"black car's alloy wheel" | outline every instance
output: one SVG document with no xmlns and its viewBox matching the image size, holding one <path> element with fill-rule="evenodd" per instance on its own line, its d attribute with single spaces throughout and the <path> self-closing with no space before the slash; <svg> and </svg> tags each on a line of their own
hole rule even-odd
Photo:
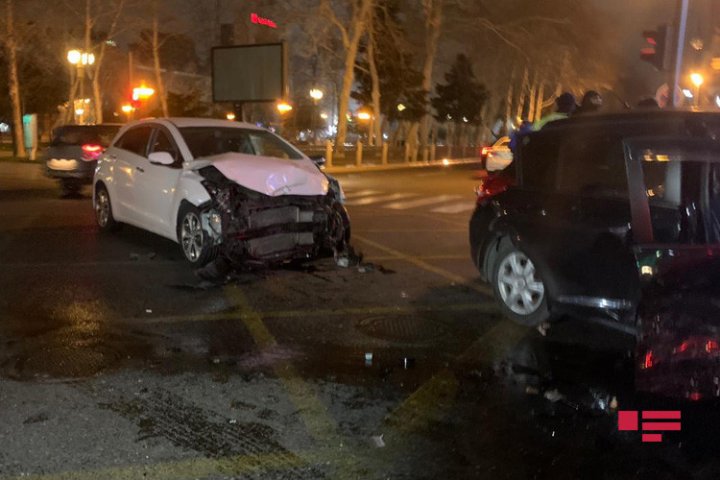
<svg viewBox="0 0 720 480">
<path fill-rule="evenodd" d="M 547 293 L 545 284 L 533 261 L 522 251 L 511 244 L 507 243 L 500 248 L 494 265 L 493 276 L 493 283 L 495 294 L 506 316 L 518 323 L 529 326 L 535 326 L 549 319 L 549 312 L 547 306 Z"/>
</svg>

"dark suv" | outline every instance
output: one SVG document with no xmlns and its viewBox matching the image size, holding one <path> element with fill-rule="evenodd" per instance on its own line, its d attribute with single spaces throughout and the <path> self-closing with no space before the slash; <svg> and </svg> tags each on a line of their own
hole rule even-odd
<svg viewBox="0 0 720 480">
<path fill-rule="evenodd" d="M 50 144 L 45 153 L 46 175 L 59 180 L 63 194 L 67 195 L 77 193 L 86 184 L 91 184 L 98 158 L 109 145 L 119 130 L 121 125 L 117 124 L 102 124 L 98 125 L 66 125 L 55 128 L 52 133 Z"/>
<path fill-rule="evenodd" d="M 648 111 L 572 118 L 554 122 L 522 139 L 509 170 L 487 180 L 478 191 L 478 204 L 470 222 L 471 255 L 483 278 L 491 283 L 503 312 L 512 320 L 530 326 L 564 315 L 592 318 L 627 331 L 637 332 L 642 312 L 657 309 L 657 302 L 647 300 L 661 291 L 667 296 L 669 280 L 687 277 L 692 268 L 717 269 L 720 245 L 720 114 L 680 111 Z M 720 324 L 720 303 L 712 321 Z M 681 298 L 675 300 L 676 309 L 685 300 Z"/>
</svg>

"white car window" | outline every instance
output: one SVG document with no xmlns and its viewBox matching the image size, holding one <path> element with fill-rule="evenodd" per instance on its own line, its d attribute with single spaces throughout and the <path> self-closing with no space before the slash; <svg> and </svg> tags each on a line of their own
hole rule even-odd
<svg viewBox="0 0 720 480">
<path fill-rule="evenodd" d="M 233 152 L 263 156 L 269 156 L 286 159 L 300 159 L 304 156 L 293 147 L 275 135 L 267 131 L 227 127 L 186 127 L 179 130 L 194 158 L 199 158 Z"/>
<path fill-rule="evenodd" d="M 147 148 L 152 128 L 149 126 L 138 126 L 140 127 L 132 128 L 123 134 L 113 146 L 136 154 L 145 157 L 147 154 Z"/>
</svg>

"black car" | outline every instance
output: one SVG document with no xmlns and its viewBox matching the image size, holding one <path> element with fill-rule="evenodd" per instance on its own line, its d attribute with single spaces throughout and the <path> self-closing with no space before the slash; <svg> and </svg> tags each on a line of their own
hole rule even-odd
<svg viewBox="0 0 720 480">
<path fill-rule="evenodd" d="M 688 269 L 717 270 L 720 251 L 720 114 L 679 111 L 655 111 L 581 117 L 555 121 L 523 138 L 510 168 L 498 177 L 489 179 L 478 191 L 478 204 L 470 222 L 470 242 L 472 257 L 483 279 L 491 283 L 502 310 L 511 319 L 524 325 L 534 325 L 562 316 L 590 318 L 632 333 L 642 333 L 649 320 L 643 317 L 658 309 L 658 292 L 668 295 L 667 282 L 687 276 Z M 720 325 L 720 317 L 704 311 L 705 320 L 688 321 L 682 335 L 688 336 L 693 324 Z M 674 309 L 683 309 L 684 297 L 673 297 Z M 705 331 L 699 335 L 708 341 L 713 336 Z M 714 353 L 717 344 L 710 344 Z"/>
<path fill-rule="evenodd" d="M 64 125 L 53 130 L 50 144 L 45 153 L 46 175 L 58 179 L 64 195 L 77 193 L 84 185 L 91 185 L 97 160 L 104 150 L 108 147 L 122 125 L 116 124 L 102 124 L 98 125 Z"/>
</svg>

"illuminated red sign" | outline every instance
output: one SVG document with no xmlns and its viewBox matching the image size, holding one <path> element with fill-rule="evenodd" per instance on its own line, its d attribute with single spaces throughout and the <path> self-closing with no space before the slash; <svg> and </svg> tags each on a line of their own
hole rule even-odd
<svg viewBox="0 0 720 480">
<path fill-rule="evenodd" d="M 273 21 L 267 18 L 262 17 L 258 15 L 255 13 L 251 13 L 250 15 L 250 19 L 252 23 L 261 25 L 266 26 L 272 28 L 277 28 L 277 24 Z"/>
</svg>

